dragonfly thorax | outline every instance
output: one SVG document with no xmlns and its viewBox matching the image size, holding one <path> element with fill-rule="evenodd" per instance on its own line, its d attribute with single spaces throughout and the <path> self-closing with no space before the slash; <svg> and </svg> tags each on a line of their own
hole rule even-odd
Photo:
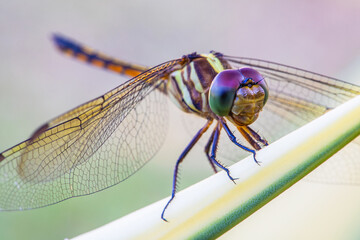
<svg viewBox="0 0 360 240">
<path fill-rule="evenodd" d="M 209 101 L 208 97 L 211 84 L 216 75 L 223 70 L 231 68 L 230 64 L 225 60 L 213 54 L 204 55 L 204 54 L 189 63 L 182 68 L 171 73 L 167 82 L 167 91 L 171 100 L 183 111 L 196 114 L 206 118 L 214 116 L 209 106 Z"/>
</svg>

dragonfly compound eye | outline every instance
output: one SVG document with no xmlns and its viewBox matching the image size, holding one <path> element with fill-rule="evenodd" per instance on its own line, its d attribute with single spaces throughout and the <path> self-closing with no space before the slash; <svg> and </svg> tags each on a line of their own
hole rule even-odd
<svg viewBox="0 0 360 240">
<path fill-rule="evenodd" d="M 263 77 L 255 70 L 251 68 L 243 68 L 238 70 L 244 78 L 236 92 L 231 110 L 228 117 L 231 121 L 237 125 L 248 125 L 252 123 L 257 119 L 260 112 L 267 101 L 269 93 L 268 87 Z"/>
<path fill-rule="evenodd" d="M 251 68 L 242 68 L 238 70 L 241 72 L 244 77 L 243 83 L 246 83 L 251 82 L 251 83 L 247 85 L 257 85 L 261 87 L 264 92 L 265 96 L 264 97 L 264 101 L 263 105 L 265 105 L 268 99 L 269 92 L 267 83 L 266 82 L 262 75 L 257 71 Z"/>
<path fill-rule="evenodd" d="M 231 110 L 236 94 L 236 92 L 240 86 L 243 79 L 244 79 L 242 75 L 238 70 L 231 69 L 229 70 L 225 70 L 217 74 L 211 84 L 209 92 L 209 104 L 212 111 L 219 116 L 227 116 Z"/>
</svg>

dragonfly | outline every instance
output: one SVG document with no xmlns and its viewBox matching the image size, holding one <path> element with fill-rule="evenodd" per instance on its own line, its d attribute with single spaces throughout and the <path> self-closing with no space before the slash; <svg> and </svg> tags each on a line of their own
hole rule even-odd
<svg viewBox="0 0 360 240">
<path fill-rule="evenodd" d="M 190 150 L 199 143 L 199 139 L 207 133 L 208 137 L 203 145 L 206 157 L 213 171 L 223 170 L 232 181 L 236 180 L 227 167 L 218 160 L 217 151 L 219 147 L 220 135 L 228 139 L 226 146 L 235 146 L 239 152 L 250 153 L 257 164 L 256 152 L 273 141 L 303 125 L 355 96 L 360 94 L 360 87 L 340 80 L 289 66 L 259 59 L 229 56 L 215 51 L 205 54 L 192 53 L 163 63 L 151 68 L 110 57 L 62 35 L 54 34 L 53 41 L 58 50 L 66 55 L 94 66 L 127 76 L 131 79 L 104 94 L 54 118 L 41 126 L 26 140 L 0 153 L 0 211 L 33 209 L 51 205 L 73 197 L 91 194 L 120 183 L 135 173 L 157 153 L 163 144 L 167 130 L 168 115 L 166 102 L 168 98 L 188 116 L 193 116 L 203 121 L 203 126 L 199 128 L 189 143 L 177 159 L 174 170 L 171 195 L 160 216 L 166 222 L 165 211 L 176 195 L 177 189 L 179 167 Z M 231 151 L 231 158 L 240 159 Z"/>
</svg>

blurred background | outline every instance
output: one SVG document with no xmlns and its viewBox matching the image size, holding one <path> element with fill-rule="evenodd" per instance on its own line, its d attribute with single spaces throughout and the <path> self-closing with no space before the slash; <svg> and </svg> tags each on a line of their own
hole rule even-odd
<svg viewBox="0 0 360 240">
<path fill-rule="evenodd" d="M 72 1 L 18 0 L 10 1 L 0 0 L 0 152 L 29 137 L 33 130 L 46 121 L 84 102 L 100 95 L 124 82 L 125 78 L 78 63 L 59 54 L 54 48 L 50 39 L 53 32 L 61 33 L 111 55 L 136 63 L 152 66 L 194 51 L 202 53 L 215 50 L 231 55 L 259 58 L 282 63 L 339 78 L 348 81 L 359 81 L 360 51 L 360 2 L 356 0 L 250 1 L 166 1 L 162 0 L 142 1 L 137 0 L 127 1 Z M 136 174 L 121 184 L 96 194 L 73 199 L 41 209 L 19 212 L 0 212 L 0 239 L 57 239 L 70 238 L 98 227 L 169 195 L 171 191 L 173 167 L 178 156 L 192 137 L 179 127 L 182 115 L 175 106 L 168 104 L 171 111 L 169 130 L 166 143 L 154 158 Z M 221 237 L 227 239 L 360 239 L 360 187 L 300 182 Z M 212 174 L 201 148 L 197 147 L 187 157 L 181 170 L 181 188 L 186 187 Z"/>
</svg>

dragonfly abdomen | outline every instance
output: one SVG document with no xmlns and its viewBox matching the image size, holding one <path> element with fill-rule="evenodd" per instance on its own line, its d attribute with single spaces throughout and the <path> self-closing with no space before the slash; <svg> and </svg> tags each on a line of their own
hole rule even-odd
<svg viewBox="0 0 360 240">
<path fill-rule="evenodd" d="M 123 61 L 112 58 L 104 54 L 98 52 L 92 49 L 65 37 L 58 35 L 54 35 L 53 39 L 58 49 L 64 53 L 81 61 L 86 62 L 92 65 L 97 67 L 106 69 L 120 74 L 129 76 L 134 77 L 149 69 L 144 66 L 133 64 Z"/>
<path fill-rule="evenodd" d="M 208 101 L 209 88 L 215 76 L 223 70 L 231 68 L 227 61 L 211 53 L 209 54 L 203 54 L 182 68 L 171 73 L 167 82 L 167 89 L 171 100 L 182 110 L 186 112 L 191 112 L 207 118 L 211 112 Z"/>
</svg>

